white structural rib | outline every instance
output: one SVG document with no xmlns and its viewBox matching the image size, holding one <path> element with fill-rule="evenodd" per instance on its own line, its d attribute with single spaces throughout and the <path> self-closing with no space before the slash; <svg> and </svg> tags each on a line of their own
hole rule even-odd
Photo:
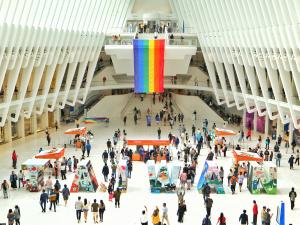
<svg viewBox="0 0 300 225">
<path fill-rule="evenodd" d="M 246 108 L 248 112 L 258 112 L 259 116 L 267 115 L 271 119 L 280 119 L 282 123 L 293 122 L 294 128 L 300 128 L 300 112 L 299 108 L 300 84 L 300 54 L 299 47 L 300 33 L 298 23 L 300 16 L 297 9 L 300 5 L 299 1 L 294 0 L 288 1 L 275 0 L 271 1 L 266 0 L 258 1 L 247 0 L 243 1 L 235 0 L 193 0 L 188 3 L 183 0 L 175 0 L 170 3 L 180 18 L 187 18 L 188 26 L 195 26 L 212 85 L 218 104 L 236 105 L 238 109 Z M 221 85 L 222 92 L 218 91 Z M 220 83 L 216 82 L 218 76 Z"/>
<path fill-rule="evenodd" d="M 129 7 L 133 5 L 133 0 L 70 0 L 66 1 L 56 0 L 45 1 L 41 0 L 21 0 L 17 1 L 0 1 L 0 87 L 4 94 L 3 100 L 0 106 L 0 115 L 1 119 L 0 126 L 4 126 L 7 120 L 14 122 L 18 121 L 19 116 L 24 115 L 27 119 L 33 114 L 41 114 L 48 111 L 53 111 L 59 108 L 63 108 L 66 104 L 73 105 L 77 102 L 83 104 L 89 91 L 97 62 L 104 40 L 106 31 L 113 26 L 123 26 Z M 84 86 L 82 83 L 85 78 Z"/>
</svg>

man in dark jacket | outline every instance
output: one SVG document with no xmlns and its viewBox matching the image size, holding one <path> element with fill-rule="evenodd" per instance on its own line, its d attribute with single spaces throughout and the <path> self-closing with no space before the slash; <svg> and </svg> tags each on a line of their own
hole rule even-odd
<svg viewBox="0 0 300 225">
<path fill-rule="evenodd" d="M 248 215 L 246 214 L 246 210 L 243 210 L 243 213 L 240 215 L 239 220 L 241 223 L 241 225 L 248 225 L 249 224 L 248 221 Z"/>
<path fill-rule="evenodd" d="M 209 197 L 207 197 L 205 201 L 205 203 L 207 214 L 209 217 L 211 214 L 211 209 L 213 204 L 213 200 Z"/>
<path fill-rule="evenodd" d="M 288 161 L 288 162 L 290 166 L 291 171 L 293 169 L 294 161 L 294 157 L 295 156 L 291 155 Z"/>
<path fill-rule="evenodd" d="M 105 165 L 103 166 L 102 173 L 104 177 L 105 182 L 107 182 L 108 178 L 109 170 L 109 168 L 105 162 Z"/>
<path fill-rule="evenodd" d="M 108 158 L 108 154 L 107 150 L 103 150 L 105 151 L 102 153 L 102 158 L 105 164 L 107 162 Z"/>
<path fill-rule="evenodd" d="M 117 207 L 120 208 L 120 200 L 121 192 L 119 188 L 116 188 L 118 189 L 114 192 L 115 204 L 116 209 Z"/>
<path fill-rule="evenodd" d="M 42 212 L 46 212 L 46 202 L 48 202 L 48 194 L 44 191 L 46 190 L 43 190 L 41 195 L 40 196 L 40 203 L 42 210 Z"/>
</svg>

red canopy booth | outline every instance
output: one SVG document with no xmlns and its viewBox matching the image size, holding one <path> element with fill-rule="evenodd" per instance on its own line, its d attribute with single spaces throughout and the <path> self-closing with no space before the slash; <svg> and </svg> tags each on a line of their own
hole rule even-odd
<svg viewBox="0 0 300 225">
<path fill-rule="evenodd" d="M 242 161 L 246 161 L 246 162 L 250 161 L 263 162 L 263 158 L 259 155 L 256 153 L 250 152 L 239 150 L 233 150 L 234 162 L 234 167 L 238 166 L 239 162 Z M 240 168 L 238 172 L 238 173 L 242 172 L 243 174 L 248 171 L 244 168 L 245 169 Z"/>
<path fill-rule="evenodd" d="M 77 135 L 84 136 L 86 134 L 87 130 L 87 128 L 85 127 L 80 127 L 78 128 L 71 128 L 65 131 L 64 134 L 73 135 Z M 78 140 L 75 144 L 76 148 L 81 148 L 81 142 L 79 141 Z M 70 143 L 71 145 L 71 142 Z"/>
<path fill-rule="evenodd" d="M 215 128 L 215 135 L 218 136 L 226 137 L 229 136 L 235 136 L 237 133 L 232 130 L 220 128 Z"/>
<path fill-rule="evenodd" d="M 57 148 L 53 148 L 48 150 L 44 150 L 36 155 L 34 157 L 38 159 L 53 159 L 57 160 L 63 157 L 65 152 L 65 149 L 63 147 L 59 147 Z"/>
<path fill-rule="evenodd" d="M 127 143 L 128 145 L 139 146 L 147 145 L 148 146 L 167 146 L 171 143 L 170 142 L 169 140 L 128 140 Z M 138 153 L 134 153 L 132 157 L 132 160 L 135 161 L 140 161 L 142 160 L 140 155 Z M 160 159 L 164 160 L 165 158 L 165 156 L 164 156 Z"/>
</svg>

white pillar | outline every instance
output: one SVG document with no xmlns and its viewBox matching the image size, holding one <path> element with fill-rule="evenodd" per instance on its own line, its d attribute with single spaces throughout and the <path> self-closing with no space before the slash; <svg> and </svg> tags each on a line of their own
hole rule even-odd
<svg viewBox="0 0 300 225">
<path fill-rule="evenodd" d="M 283 129 L 283 125 L 280 118 L 278 118 L 277 121 L 276 136 L 277 138 L 280 134 L 281 136 L 283 132 L 282 133 Z"/>
<path fill-rule="evenodd" d="M 4 127 L 4 141 L 7 142 L 11 142 L 12 140 L 12 130 L 11 121 L 9 120 L 8 119 Z"/>
<path fill-rule="evenodd" d="M 43 112 L 40 116 L 41 116 L 41 129 L 44 130 L 47 128 L 48 128 L 48 111 Z"/>
<path fill-rule="evenodd" d="M 19 138 L 21 138 L 25 137 L 25 123 L 24 116 L 22 115 L 20 115 L 17 123 L 17 133 Z"/>
<path fill-rule="evenodd" d="M 269 134 L 269 118 L 267 114 L 265 116 L 265 135 L 268 136 Z"/>
<path fill-rule="evenodd" d="M 257 112 L 254 112 L 254 116 L 253 125 L 253 131 L 256 132 L 257 130 Z"/>
<path fill-rule="evenodd" d="M 37 132 L 37 116 L 35 112 L 33 112 L 31 118 L 31 132 L 34 134 L 38 133 Z"/>
<path fill-rule="evenodd" d="M 243 109 L 243 128 L 246 128 L 246 109 Z"/>
<path fill-rule="evenodd" d="M 289 141 L 290 145 L 293 139 L 293 134 L 294 128 L 293 123 L 294 122 L 290 121 L 289 126 Z"/>
<path fill-rule="evenodd" d="M 60 126 L 61 114 L 61 110 L 58 108 L 56 108 L 54 112 L 54 125 L 56 121 L 58 125 L 59 128 Z"/>
</svg>

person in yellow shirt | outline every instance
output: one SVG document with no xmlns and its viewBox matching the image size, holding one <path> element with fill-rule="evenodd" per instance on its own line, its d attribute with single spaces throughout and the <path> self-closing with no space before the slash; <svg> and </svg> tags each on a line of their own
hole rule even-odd
<svg viewBox="0 0 300 225">
<path fill-rule="evenodd" d="M 161 223 L 159 213 L 159 209 L 157 206 L 152 215 L 152 221 L 153 225 L 160 225 Z"/>
</svg>

